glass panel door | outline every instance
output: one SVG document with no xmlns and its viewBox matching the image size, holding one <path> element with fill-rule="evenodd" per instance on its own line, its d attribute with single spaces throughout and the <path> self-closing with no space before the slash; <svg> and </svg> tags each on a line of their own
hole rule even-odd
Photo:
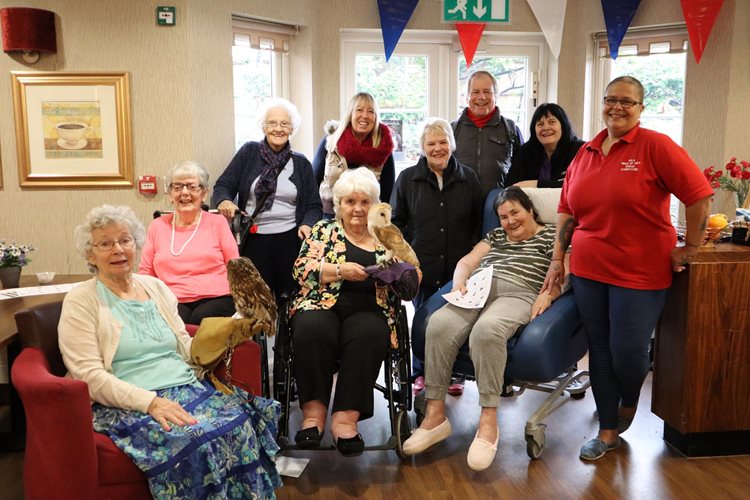
<svg viewBox="0 0 750 500">
<path fill-rule="evenodd" d="M 233 65 L 234 104 L 235 124 L 235 146 L 237 150 L 246 142 L 252 140 L 260 140 L 263 136 L 262 130 L 258 125 L 260 109 L 266 101 L 274 95 L 274 80 L 277 54 L 269 50 L 260 50 L 249 47 L 235 45 L 232 49 Z"/>
</svg>

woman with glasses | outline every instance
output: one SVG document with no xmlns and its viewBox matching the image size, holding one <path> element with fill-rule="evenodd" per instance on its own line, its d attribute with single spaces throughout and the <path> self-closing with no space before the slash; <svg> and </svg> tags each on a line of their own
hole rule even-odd
<svg viewBox="0 0 750 500">
<path fill-rule="evenodd" d="M 248 217 L 243 232 L 239 252 L 252 260 L 264 280 L 274 292 L 279 304 L 283 294 L 290 295 L 295 286 L 292 276 L 292 268 L 302 241 L 310 235 L 311 228 L 322 216 L 320 196 L 310 162 L 301 154 L 292 151 L 289 140 L 299 127 L 301 118 L 295 105 L 284 99 L 276 98 L 268 101 L 264 107 L 259 123 L 265 135 L 264 140 L 247 142 L 238 151 L 215 184 L 212 202 L 227 219 L 231 219 L 238 210 Z"/>
<path fill-rule="evenodd" d="M 628 429 L 635 415 L 641 388 L 649 369 L 648 348 L 650 338 L 663 307 L 673 272 L 681 272 L 696 254 L 703 241 L 712 189 L 699 168 L 682 148 L 665 135 L 642 127 L 639 120 L 644 107 L 644 89 L 638 79 L 622 75 L 608 84 L 603 101 L 603 119 L 607 128 L 582 147 L 568 169 L 558 208 L 557 236 L 552 259 L 543 289 L 561 284 L 565 274 L 564 258 L 567 248 L 571 245 L 570 276 L 577 306 L 588 338 L 590 376 L 599 418 L 599 433 L 580 449 L 580 459 L 596 460 L 620 444 L 620 435 Z M 686 205 L 687 230 L 684 245 L 678 246 L 669 211 L 671 193 Z"/>
<path fill-rule="evenodd" d="M 520 146 L 512 160 L 512 164 L 506 179 L 506 186 L 513 185 L 522 187 L 558 188 L 562 186 L 568 167 L 574 158 L 584 142 L 577 137 L 568 116 L 562 107 L 554 103 L 542 103 L 535 111 L 532 117 L 530 129 L 529 141 Z"/>
<path fill-rule="evenodd" d="M 94 430 L 108 436 L 146 475 L 153 498 L 270 498 L 282 483 L 272 459 L 280 451 L 275 442 L 280 407 L 278 402 L 250 395 L 238 388 L 231 396 L 220 393 L 206 381 L 199 380 L 199 370 L 190 357 L 191 339 L 177 311 L 177 298 L 161 279 L 132 273 L 145 241 L 145 228 L 129 207 L 104 205 L 92 210 L 75 232 L 76 248 L 96 277 L 76 286 L 65 297 L 58 327 L 60 351 L 69 376 L 88 384 Z"/>
<path fill-rule="evenodd" d="M 174 212 L 155 219 L 150 225 L 138 272 L 156 277 L 166 283 L 178 299 L 178 312 L 184 323 L 199 325 L 203 317 L 232 316 L 235 309 L 228 285 L 226 263 L 239 256 L 237 245 L 225 218 L 205 211 L 201 208 L 207 198 L 209 177 L 204 168 L 196 162 L 186 161 L 172 166 L 165 177 L 168 181 L 168 196 L 174 208 Z"/>
</svg>

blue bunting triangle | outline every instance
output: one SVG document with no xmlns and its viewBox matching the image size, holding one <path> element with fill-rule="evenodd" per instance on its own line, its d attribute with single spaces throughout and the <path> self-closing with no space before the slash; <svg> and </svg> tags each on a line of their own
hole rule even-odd
<svg viewBox="0 0 750 500">
<path fill-rule="evenodd" d="M 632 20 L 641 0 L 601 0 L 602 8 L 608 36 L 609 51 L 612 58 L 616 59 L 618 55 L 620 45 Z"/>
<path fill-rule="evenodd" d="M 385 51 L 386 62 L 389 60 L 408 22 L 414 11 L 419 0 L 377 0 Z"/>
</svg>

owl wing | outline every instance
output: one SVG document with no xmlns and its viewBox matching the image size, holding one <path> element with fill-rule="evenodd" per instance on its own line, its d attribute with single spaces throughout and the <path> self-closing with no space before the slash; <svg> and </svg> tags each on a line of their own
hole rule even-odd
<svg viewBox="0 0 750 500">
<path fill-rule="evenodd" d="M 239 272 L 229 273 L 230 291 L 234 300 L 237 311 L 245 318 L 251 319 L 254 323 L 252 329 L 254 334 L 264 330 L 269 337 L 275 334 L 278 311 L 274 295 L 253 264 L 249 259 Z"/>
<path fill-rule="evenodd" d="M 380 243 L 402 261 L 406 262 L 419 268 L 419 261 L 415 253 L 409 244 L 405 239 L 399 228 L 392 224 L 385 225 L 387 226 L 373 228 L 373 232 Z"/>
</svg>

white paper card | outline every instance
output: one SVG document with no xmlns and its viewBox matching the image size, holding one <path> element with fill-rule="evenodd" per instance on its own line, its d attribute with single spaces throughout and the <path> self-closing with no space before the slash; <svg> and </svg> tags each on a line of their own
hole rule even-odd
<svg viewBox="0 0 750 500">
<path fill-rule="evenodd" d="M 465 295 L 461 295 L 461 292 L 457 290 L 443 295 L 448 302 L 461 308 L 474 309 L 484 307 L 490 291 L 492 280 L 493 270 L 493 266 L 489 266 L 476 273 L 467 280 L 466 287 L 467 291 Z"/>
<path fill-rule="evenodd" d="M 66 293 L 75 286 L 78 284 L 76 283 L 70 283 L 68 284 L 48 285 L 44 286 L 28 287 L 0 290 L 0 300 L 22 297 L 44 295 L 49 294 Z"/>
<path fill-rule="evenodd" d="M 310 460 L 307 458 L 298 458 L 283 456 L 277 456 L 276 461 L 276 466 L 278 474 L 296 478 L 300 477 Z"/>
</svg>

